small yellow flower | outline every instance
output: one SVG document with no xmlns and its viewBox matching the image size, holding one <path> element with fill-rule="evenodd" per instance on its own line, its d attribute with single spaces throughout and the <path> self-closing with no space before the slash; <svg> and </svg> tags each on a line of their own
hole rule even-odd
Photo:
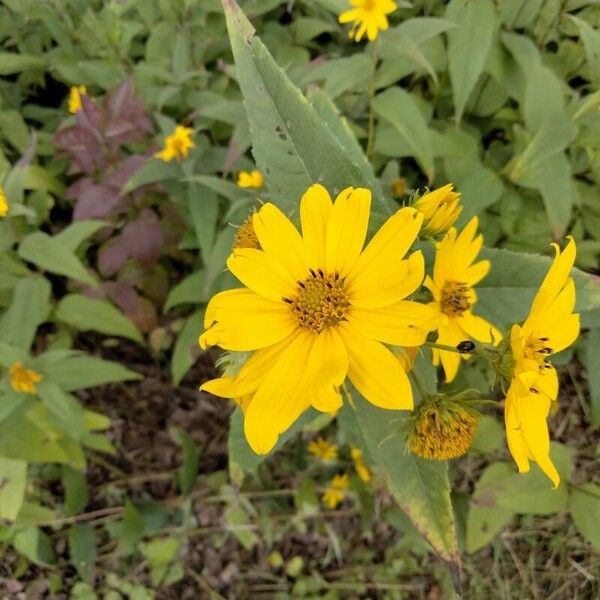
<svg viewBox="0 0 600 600">
<path fill-rule="evenodd" d="M 37 392 L 36 384 L 42 380 L 42 376 L 38 373 L 32 370 L 24 368 L 21 362 L 16 362 L 9 368 L 9 378 L 10 384 L 15 391 L 23 393 L 35 395 Z"/>
<path fill-rule="evenodd" d="M 8 214 L 10 210 L 10 206 L 8 202 L 8 200 L 4 191 L 2 187 L 0 187 L 0 218 L 4 217 Z"/>
<path fill-rule="evenodd" d="M 514 364 L 512 378 L 505 402 L 505 421 L 508 446 L 520 472 L 528 472 L 530 461 L 537 462 L 541 469 L 551 480 L 556 488 L 560 482 L 560 477 L 549 456 L 550 443 L 547 420 L 552 404 L 557 398 L 559 385 L 556 370 L 548 361 L 549 357 L 573 344 L 579 335 L 580 327 L 579 315 L 573 313 L 575 302 L 575 282 L 569 275 L 575 261 L 576 247 L 574 240 L 570 238 L 562 254 L 557 244 L 553 244 L 556 254 L 554 261 L 533 301 L 529 315 L 521 326 L 516 324 L 512 326 L 510 343 Z"/>
<path fill-rule="evenodd" d="M 371 473 L 369 469 L 365 463 L 363 458 L 362 451 L 358 448 L 351 448 L 351 457 L 354 463 L 355 470 L 360 479 L 367 484 L 371 478 Z"/>
<path fill-rule="evenodd" d="M 325 491 L 322 497 L 322 500 L 329 509 L 334 509 L 344 500 L 346 491 L 349 485 L 349 477 L 348 473 L 343 475 L 335 475 L 328 487 Z"/>
<path fill-rule="evenodd" d="M 68 102 L 68 111 L 73 114 L 79 111 L 82 107 L 81 95 L 87 95 L 87 89 L 85 85 L 80 85 L 78 86 L 72 86 L 70 90 Z"/>
<path fill-rule="evenodd" d="M 394 197 L 399 199 L 405 196 L 408 190 L 408 186 L 406 180 L 401 177 L 397 177 L 392 181 L 391 188 L 392 193 Z"/>
<path fill-rule="evenodd" d="M 242 188 L 254 188 L 258 189 L 262 187 L 264 183 L 264 178 L 262 174 L 259 170 L 254 170 L 249 172 L 247 171 L 241 171 L 238 175 L 237 185 Z"/>
<path fill-rule="evenodd" d="M 188 158 L 187 157 L 191 148 L 195 146 L 191 136 L 193 128 L 177 125 L 173 133 L 165 138 L 164 147 L 161 151 L 155 153 L 154 156 L 166 162 L 176 159 Z"/>
<path fill-rule="evenodd" d="M 444 397 L 427 399 L 418 408 L 412 418 L 413 428 L 408 437 L 408 445 L 411 452 L 420 457 L 432 460 L 446 460 L 456 458 L 462 455 L 467 451 L 471 444 L 477 428 L 477 417 L 475 412 L 460 403 Z"/>
<path fill-rule="evenodd" d="M 457 220 L 462 210 L 462 206 L 460 206 L 460 193 L 454 192 L 452 184 L 448 184 L 440 188 L 426 193 L 414 202 L 413 206 L 424 215 L 422 234 L 426 236 L 435 236 L 445 233 Z"/>
<path fill-rule="evenodd" d="M 320 437 L 318 439 L 311 441 L 308 445 L 308 451 L 315 457 L 327 462 L 334 461 L 338 455 L 338 447 L 334 444 Z"/>
<path fill-rule="evenodd" d="M 251 219 L 262 249 L 246 248 L 235 249 L 227 261 L 228 269 L 246 286 L 221 292 L 211 298 L 205 313 L 205 330 L 199 341 L 202 348 L 217 345 L 226 350 L 253 353 L 235 374 L 204 383 L 201 389 L 226 398 L 252 397 L 245 413 L 244 428 L 249 444 L 256 453 L 267 454 L 280 436 L 310 406 L 322 412 L 333 413 L 341 407 L 342 399 L 339 389 L 347 376 L 366 399 L 380 408 L 410 410 L 413 405 L 411 386 L 401 363 L 387 346 L 420 346 L 439 321 L 437 312 L 430 307 L 406 298 L 419 288 L 424 275 L 424 256 L 418 251 L 405 258 L 420 229 L 422 216 L 410 206 L 400 209 L 381 227 L 364 249 L 370 212 L 371 196 L 370 190 L 347 188 L 333 201 L 323 186 L 313 185 L 305 193 L 300 203 L 302 234 L 274 204 L 266 203 Z"/>
<path fill-rule="evenodd" d="M 374 41 L 377 37 L 380 30 L 387 30 L 389 25 L 387 15 L 393 12 L 397 9 L 397 3 L 393 0 L 349 0 L 349 4 L 354 7 L 338 16 L 338 21 L 343 24 L 352 22 L 353 24 L 348 36 L 358 42 L 361 40 L 365 33 L 370 41 Z"/>
<path fill-rule="evenodd" d="M 433 277 L 426 277 L 424 284 L 432 293 L 434 301 L 429 305 L 437 311 L 440 317 L 437 343 L 454 347 L 461 341 L 473 339 L 488 343 L 500 341 L 501 334 L 495 327 L 482 318 L 473 314 L 472 310 L 477 301 L 477 296 L 473 286 L 487 275 L 490 267 L 489 261 L 485 260 L 473 263 L 483 243 L 482 235 L 476 235 L 478 221 L 475 216 L 459 235 L 454 227 L 450 229 L 442 240 L 437 245 Z M 441 362 L 445 373 L 446 381 L 451 382 L 457 375 L 461 359 L 467 359 L 466 355 L 433 348 L 433 361 L 436 366 Z"/>
<path fill-rule="evenodd" d="M 260 243 L 253 226 L 253 216 L 249 215 L 242 225 L 238 227 L 232 246 L 233 249 L 248 248 L 261 249 Z"/>
</svg>

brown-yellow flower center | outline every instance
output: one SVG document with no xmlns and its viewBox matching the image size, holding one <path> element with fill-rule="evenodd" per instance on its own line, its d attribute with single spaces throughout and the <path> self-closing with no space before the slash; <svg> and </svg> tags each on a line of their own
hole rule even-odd
<svg viewBox="0 0 600 600">
<path fill-rule="evenodd" d="M 261 246 L 253 226 L 252 215 L 249 215 L 242 225 L 240 225 L 236 233 L 233 243 L 233 249 L 248 248 L 261 249 Z"/>
<path fill-rule="evenodd" d="M 447 281 L 441 291 L 441 298 L 440 302 L 442 311 L 449 316 L 459 316 L 471 308 L 470 297 L 470 289 L 465 282 Z"/>
<path fill-rule="evenodd" d="M 431 409 L 422 412 L 419 416 L 409 440 L 409 447 L 411 452 L 416 455 L 428 459 L 445 460 L 455 458 L 464 454 L 471 445 L 477 426 L 477 418 L 467 410 L 446 412 L 442 415 L 438 411 Z"/>
<path fill-rule="evenodd" d="M 298 282 L 297 294 L 290 298 L 283 298 L 284 302 L 289 304 L 301 327 L 308 329 L 318 334 L 328 328 L 336 325 L 345 319 L 350 305 L 343 280 L 338 273 L 330 274 L 325 274 L 321 269 L 317 270 L 310 269 L 310 275 L 303 281 Z"/>
</svg>

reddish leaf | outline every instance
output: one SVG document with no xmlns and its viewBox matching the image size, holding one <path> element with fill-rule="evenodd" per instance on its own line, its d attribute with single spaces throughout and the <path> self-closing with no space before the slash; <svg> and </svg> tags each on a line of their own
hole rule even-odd
<svg viewBox="0 0 600 600">
<path fill-rule="evenodd" d="M 129 251 L 122 235 L 119 235 L 112 238 L 102 245 L 98 254 L 98 270 L 103 277 L 110 277 L 116 274 L 124 264 L 130 255 Z"/>
<path fill-rule="evenodd" d="M 151 209 L 144 209 L 135 220 L 131 221 L 123 228 L 122 235 L 125 246 L 130 256 L 137 258 L 142 264 L 150 264 L 156 261 L 160 255 L 164 241 L 160 223 L 156 214 Z"/>
<path fill-rule="evenodd" d="M 115 208 L 119 205 L 121 198 L 117 188 L 102 184 L 92 184 L 87 186 L 78 196 L 73 215 L 73 220 L 96 219 L 103 219 L 112 213 Z"/>
<path fill-rule="evenodd" d="M 155 308 L 149 300 L 140 296 L 135 289 L 131 285 L 124 282 L 111 282 L 106 285 L 109 295 L 124 313 L 132 320 L 139 330 L 145 333 L 152 331 L 157 326 L 157 316 Z"/>
</svg>

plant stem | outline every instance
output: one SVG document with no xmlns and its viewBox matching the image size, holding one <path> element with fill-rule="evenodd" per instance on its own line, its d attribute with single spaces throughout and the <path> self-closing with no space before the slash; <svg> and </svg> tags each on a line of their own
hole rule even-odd
<svg viewBox="0 0 600 600">
<path fill-rule="evenodd" d="M 459 354 L 463 354 L 456 347 L 443 344 L 439 344 L 434 342 L 425 342 L 426 346 L 440 350 L 453 352 Z"/>
<path fill-rule="evenodd" d="M 374 139 L 375 118 L 375 114 L 373 110 L 372 103 L 376 90 L 375 79 L 376 81 L 376 72 L 379 55 L 379 38 L 377 38 L 373 44 L 372 61 L 372 68 L 368 95 L 369 95 L 368 133 L 366 152 L 367 159 L 370 159 L 373 151 Z"/>
</svg>

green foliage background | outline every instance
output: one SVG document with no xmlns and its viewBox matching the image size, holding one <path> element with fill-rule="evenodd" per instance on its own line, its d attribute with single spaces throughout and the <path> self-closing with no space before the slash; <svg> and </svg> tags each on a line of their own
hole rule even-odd
<svg viewBox="0 0 600 600">
<path fill-rule="evenodd" d="M 561 535 L 577 532 L 584 571 L 600 567 L 598 556 L 587 544 L 599 549 L 600 491 L 597 469 L 581 469 L 581 454 L 598 455 L 592 432 L 600 425 L 600 290 L 596 275 L 575 274 L 584 333 L 576 347 L 559 358 L 566 374 L 586 386 L 579 432 L 593 440 L 586 447 L 557 443 L 552 450 L 565 484 L 554 493 L 538 471 L 519 477 L 507 459 L 496 415 L 484 418 L 469 464 L 475 469 L 466 488 L 452 465 L 453 496 L 445 467 L 401 455 L 402 442 L 379 446 L 390 432 L 388 418 L 356 398 L 361 434 L 353 411 L 342 411 L 336 426 L 312 414 L 298 424 L 282 452 L 263 463 L 246 448 L 238 412 L 233 414 L 229 436 L 229 471 L 203 472 L 192 431 L 172 430 L 173 441 L 181 448 L 181 470 L 172 473 L 178 494 L 168 502 L 156 503 L 146 490 L 135 496 L 102 497 L 85 482 L 86 464 L 115 458 L 107 417 L 87 409 L 79 390 L 141 377 L 126 364 L 106 360 L 80 343 L 86 331 L 109 346 L 117 337 L 140 345 L 177 385 L 192 366 L 206 300 L 233 284 L 224 267 L 237 226 L 260 199 L 272 199 L 294 218 L 299 196 L 310 183 L 321 180 L 333 192 L 349 185 L 370 187 L 375 197 L 372 231 L 406 198 L 394 198 L 391 183 L 401 176 L 409 190 L 454 182 L 465 206 L 458 225 L 478 214 L 493 270 L 478 288 L 480 313 L 502 328 L 523 317 L 549 262 L 549 243 L 570 234 L 577 240 L 579 268 L 597 274 L 600 251 L 600 6 L 580 0 L 470 0 L 400 2 L 389 29 L 373 44 L 353 44 L 335 17 L 348 6 L 344 0 L 247 0 L 236 4 L 217 0 L 126 0 L 122 2 L 3 0 L 0 4 L 0 182 L 12 207 L 9 220 L 0 220 L 0 366 L 7 368 L 18 359 L 45 376 L 36 398 L 14 392 L 4 376 L 0 385 L 0 505 L 2 545 L 12 557 L 11 576 L 26 582 L 38 571 L 52 574 L 51 588 L 76 598 L 151 597 L 190 580 L 208 594 L 186 565 L 186 546 L 197 532 L 194 489 L 206 485 L 223 503 L 223 531 L 243 547 L 273 550 L 290 529 L 305 532 L 304 518 L 318 511 L 317 490 L 326 475 L 299 458 L 305 436 L 317 431 L 360 447 L 386 476 L 396 500 L 457 577 L 459 550 L 500 552 L 498 535 L 516 515 L 572 515 Z M 67 86 L 85 84 L 96 102 L 130 77 L 152 125 L 147 137 L 124 145 L 121 152 L 146 156 L 146 163 L 121 186 L 122 195 L 138 194 L 140 206 L 162 216 L 176 214 L 181 225 L 175 244 L 162 244 L 152 265 L 127 261 L 110 281 L 131 285 L 143 300 L 129 313 L 112 296 L 90 297 L 84 286 L 97 289 L 106 279 L 96 261 L 106 220 L 72 220 L 73 201 L 65 191 L 75 181 L 68 159 L 57 150 L 56 132 L 73 122 L 66 110 Z M 446 591 L 449 577 L 427 558 L 427 548 L 400 511 L 377 508 L 400 534 L 399 557 L 389 556 L 379 577 L 388 581 L 426 571 Z M 318 560 L 303 564 L 286 555 L 286 570 L 270 565 L 285 597 L 350 597 L 335 583 L 365 583 L 367 576 L 337 581 L 322 579 Z M 195 146 L 186 162 L 165 164 L 150 158 L 176 123 L 193 126 Z M 252 503 L 247 497 L 272 478 L 273 469 L 290 475 L 294 504 Z M 267 189 L 249 192 L 234 185 L 234 174 L 255 164 L 266 174 Z M 374 516 L 371 494 L 357 483 L 354 492 L 367 536 Z M 467 593 L 494 598 L 495 584 L 470 574 Z M 485 375 L 477 365 L 468 366 L 456 386 L 481 387 Z M 99 502 L 117 517 L 107 524 L 83 517 Z M 102 572 L 97 552 L 107 543 L 118 559 Z M 116 232 L 138 217 L 128 212 L 110 223 Z M 288 525 L 273 532 L 266 523 L 282 516 Z M 340 561 L 339 540 L 331 533 L 334 558 Z M 404 597 L 402 588 L 390 588 L 383 597 Z M 126 574 L 140 564 L 142 575 L 133 582 Z M 524 581 L 502 597 L 519 597 Z M 409 566 L 396 572 L 394 560 L 404 560 Z M 584 593 L 598 593 L 593 577 Z M 53 481 L 61 484 L 62 493 L 50 492 Z M 357 566 L 373 558 L 355 556 Z M 64 574 L 69 562 L 78 575 Z"/>
</svg>

